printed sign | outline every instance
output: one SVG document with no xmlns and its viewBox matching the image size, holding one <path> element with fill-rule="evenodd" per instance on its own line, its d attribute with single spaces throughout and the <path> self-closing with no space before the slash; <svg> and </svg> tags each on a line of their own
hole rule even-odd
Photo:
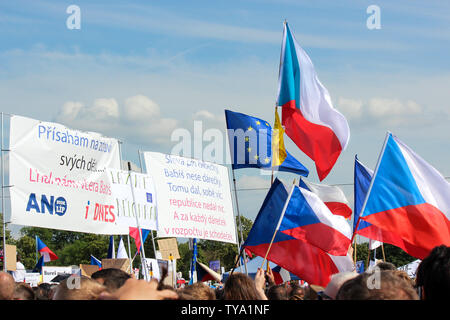
<svg viewBox="0 0 450 320">
<path fill-rule="evenodd" d="M 107 169 L 110 184 L 111 186 L 112 196 L 115 200 L 116 214 L 118 223 L 128 226 L 137 227 L 136 214 L 138 218 L 139 226 L 144 229 L 153 230 L 157 230 L 157 208 L 155 194 L 155 190 L 152 177 L 150 175 L 114 169 Z M 133 187 L 134 199 L 134 203 L 131 187 Z"/>
<path fill-rule="evenodd" d="M 10 127 L 10 160 L 9 164 L 11 189 L 11 223 L 21 225 L 100 234 L 128 234 L 128 228 L 117 223 L 117 212 L 116 203 L 111 194 L 111 188 L 105 168 L 120 169 L 120 160 L 118 140 L 105 137 L 97 133 L 79 131 L 68 128 L 60 124 L 40 121 L 20 116 L 12 116 Z"/>
<path fill-rule="evenodd" d="M 29 284 L 32 287 L 37 287 L 38 285 L 41 281 L 42 280 L 41 277 L 40 273 L 26 273 L 25 276 L 24 282 Z"/>
<path fill-rule="evenodd" d="M 152 152 L 145 152 L 144 157 L 147 171 L 153 178 L 157 192 L 158 212 L 158 237 L 174 237 L 195 238 L 232 243 L 236 243 L 235 226 L 228 171 L 227 167 L 208 162 L 176 156 Z"/>
<path fill-rule="evenodd" d="M 51 281 L 59 275 L 69 275 L 73 274 L 73 272 L 72 267 L 59 267 L 47 266 L 43 266 L 42 269 L 43 282 L 46 283 L 55 283 Z"/>
</svg>

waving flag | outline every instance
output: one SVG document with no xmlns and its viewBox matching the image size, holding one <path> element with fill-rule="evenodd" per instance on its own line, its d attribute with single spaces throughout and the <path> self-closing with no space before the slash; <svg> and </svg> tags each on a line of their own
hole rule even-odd
<svg viewBox="0 0 450 320">
<path fill-rule="evenodd" d="M 351 241 L 352 234 L 350 226 L 342 216 L 333 215 L 326 205 L 320 199 L 317 195 L 303 188 L 293 185 L 293 189 L 287 203 L 281 222 L 279 229 L 280 231 L 293 237 L 304 241 L 334 255 L 343 256 L 347 254 Z"/>
<path fill-rule="evenodd" d="M 353 263 L 352 259 L 349 255 L 343 256 L 334 256 L 327 253 L 321 249 L 310 244 L 304 241 L 293 237 L 278 230 L 276 233 L 272 246 L 266 258 L 311 284 L 315 284 L 325 287 L 328 283 L 332 274 L 353 270 Z M 288 198 L 288 192 L 283 184 L 276 178 L 263 203 L 250 232 L 243 246 L 248 250 L 261 257 L 265 256 L 283 211 L 284 206 Z"/>
<path fill-rule="evenodd" d="M 335 186 L 324 185 L 312 183 L 307 181 L 303 179 L 300 179 L 300 187 L 305 188 L 310 191 L 316 194 L 325 204 L 333 214 L 342 216 L 346 218 L 350 217 L 352 213 L 352 209 L 349 207 L 347 199 L 343 191 L 339 187 Z"/>
<path fill-rule="evenodd" d="M 371 224 L 364 220 L 360 219 L 360 213 L 370 185 L 373 175 L 373 171 L 361 163 L 355 155 L 354 180 L 354 206 L 353 237 L 358 234 L 372 240 L 369 241 L 369 249 L 372 250 L 383 242 L 388 243 L 401 248 L 407 252 L 420 252 L 424 250 L 405 241 L 399 236 L 396 233 L 380 229 L 376 226 Z"/>
<path fill-rule="evenodd" d="M 315 162 L 318 175 L 321 181 L 328 175 L 341 153 L 347 146 L 350 136 L 349 126 L 344 116 L 333 107 L 329 93 L 319 80 L 313 65 L 309 57 L 296 41 L 287 24 L 285 22 L 281 55 L 278 91 L 277 105 L 282 107 L 282 122 L 285 127 L 286 133 L 299 148 Z"/>
<path fill-rule="evenodd" d="M 37 250 L 43 257 L 43 261 L 45 262 L 49 262 L 55 260 L 59 259 L 58 258 L 42 241 L 39 237 L 36 236 Z"/>
<path fill-rule="evenodd" d="M 434 247 L 441 245 L 450 245 L 450 185 L 439 172 L 425 161 L 394 135 L 388 133 L 366 200 L 360 219 L 374 225 L 380 229 L 394 234 L 405 242 L 410 245 L 403 248 L 408 254 L 421 259 L 425 258 Z"/>
<path fill-rule="evenodd" d="M 203 264 L 198 261 L 196 261 L 196 263 L 197 281 L 202 281 L 202 282 L 210 280 L 220 282 L 222 277 L 217 273 L 211 269 L 207 266 Z"/>
<path fill-rule="evenodd" d="M 38 273 L 42 274 L 42 268 L 44 265 L 44 256 L 41 256 L 32 271 L 34 273 Z"/>
<path fill-rule="evenodd" d="M 135 227 L 129 227 L 129 232 L 130 236 L 134 238 L 137 250 L 137 253 L 139 253 L 141 248 L 141 241 L 139 233 L 139 229 Z M 142 237 L 142 241 L 145 242 L 146 239 L 150 231 L 151 230 L 143 229 L 141 228 Z"/>
<path fill-rule="evenodd" d="M 285 171 L 305 176 L 309 175 L 309 171 L 297 160 L 282 148 L 280 153 L 280 135 L 283 134 L 279 130 L 275 131 L 275 143 L 272 145 L 272 128 L 269 123 L 261 119 L 240 113 L 225 110 L 232 164 L 232 169 L 251 168 L 258 168 L 266 170 Z M 276 149 L 275 162 L 273 162 L 273 154 L 272 149 Z M 283 156 L 284 151 L 287 154 Z M 281 161 L 284 156 L 284 160 Z"/>
<path fill-rule="evenodd" d="M 110 237 L 108 251 L 107 255 L 107 259 L 115 259 L 115 251 L 114 236 L 111 235 Z"/>
<path fill-rule="evenodd" d="M 100 269 L 102 268 L 102 264 L 101 261 L 92 255 L 91 254 L 90 259 L 91 263 L 89 264 L 93 265 L 97 265 Z"/>
<path fill-rule="evenodd" d="M 117 254 L 117 259 L 124 259 L 122 258 L 128 259 L 128 257 L 124 244 L 122 237 L 120 237 L 120 239 Z"/>
</svg>

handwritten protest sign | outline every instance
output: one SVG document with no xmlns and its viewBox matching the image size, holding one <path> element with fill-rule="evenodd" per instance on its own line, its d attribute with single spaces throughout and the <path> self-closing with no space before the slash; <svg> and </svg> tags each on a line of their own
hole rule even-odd
<svg viewBox="0 0 450 320">
<path fill-rule="evenodd" d="M 227 167 L 208 162 L 176 156 L 153 152 L 144 152 L 144 158 L 147 171 L 153 178 L 157 192 L 158 212 L 158 237 L 179 237 L 204 239 L 232 243 L 236 243 L 235 225 Z"/>
<path fill-rule="evenodd" d="M 180 259 L 180 257 L 178 249 L 178 245 L 176 239 L 177 238 L 171 238 L 169 239 L 163 239 L 157 240 L 160 253 L 163 260 L 170 260 L 170 256 L 172 256 L 172 259 Z"/>
<path fill-rule="evenodd" d="M 111 186 L 108 182 L 104 168 L 111 168 L 120 169 L 120 158 L 118 141 L 101 135 L 97 133 L 74 130 L 57 123 L 45 122 L 18 116 L 12 116 L 10 127 L 10 150 L 11 215 L 10 220 L 12 224 L 100 234 L 128 234 L 128 228 L 117 224 L 115 200 L 111 196 Z"/>
</svg>

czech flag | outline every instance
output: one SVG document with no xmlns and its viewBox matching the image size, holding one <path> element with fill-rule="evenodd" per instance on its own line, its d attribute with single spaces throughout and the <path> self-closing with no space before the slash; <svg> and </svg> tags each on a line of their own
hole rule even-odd
<svg viewBox="0 0 450 320">
<path fill-rule="evenodd" d="M 372 250 L 379 244 L 383 243 L 388 243 L 401 248 L 407 252 L 420 252 L 424 250 L 405 241 L 398 235 L 396 233 L 384 230 L 361 219 L 360 220 L 360 215 L 363 204 L 370 186 L 373 174 L 372 170 L 368 168 L 358 160 L 357 156 L 355 156 L 354 179 L 354 206 L 353 237 L 358 234 L 372 240 L 369 243 L 369 249 Z M 427 254 L 424 251 L 423 254 Z"/>
<path fill-rule="evenodd" d="M 321 249 L 330 254 L 340 256 L 345 256 L 348 252 L 352 236 L 351 228 L 344 217 L 332 214 L 328 208 L 320 199 L 317 195 L 303 188 L 294 185 L 281 219 L 281 223 L 278 230 L 283 233 L 304 241 Z"/>
<path fill-rule="evenodd" d="M 285 204 L 288 198 L 289 194 L 284 185 L 276 178 L 263 203 L 250 232 L 243 246 L 249 251 L 261 257 L 265 257 L 275 231 L 276 233 L 270 250 L 267 257 L 268 260 L 273 262 L 309 283 L 319 285 L 325 287 L 330 280 L 331 275 L 339 272 L 350 271 L 354 269 L 354 265 L 352 259 L 349 255 L 341 256 L 334 256 L 327 253 L 323 250 L 302 240 L 293 237 L 277 229 L 277 224 L 280 220 Z"/>
<path fill-rule="evenodd" d="M 137 253 L 139 253 L 142 246 L 141 245 L 141 241 L 139 233 L 139 229 L 135 227 L 129 227 L 129 233 L 131 237 L 135 240 L 136 247 L 137 249 Z M 143 229 L 141 228 L 142 237 L 142 241 L 145 242 L 146 239 L 150 231 L 151 230 Z"/>
<path fill-rule="evenodd" d="M 388 132 L 385 143 L 362 210 L 361 219 L 383 230 L 394 234 L 409 245 L 403 248 L 407 253 L 420 259 L 425 258 L 435 246 L 443 245 L 450 246 L 450 185 L 441 174 L 396 137 Z"/>
<path fill-rule="evenodd" d="M 97 265 L 100 269 L 102 268 L 102 264 L 101 261 L 92 255 L 91 254 L 90 259 L 91 263 L 89 264 L 93 265 Z"/>
<path fill-rule="evenodd" d="M 41 241 L 39 237 L 36 236 L 37 248 L 38 252 L 44 257 L 43 261 L 46 262 L 48 262 L 59 259 L 58 258 L 42 241 Z"/>
<path fill-rule="evenodd" d="M 352 209 L 349 207 L 347 199 L 344 193 L 340 188 L 336 186 L 324 185 L 312 183 L 301 178 L 299 186 L 308 190 L 316 194 L 320 198 L 333 214 L 342 216 L 345 218 L 349 218 L 352 213 Z"/>
<path fill-rule="evenodd" d="M 313 65 L 309 57 L 296 41 L 287 24 L 285 22 L 283 37 L 280 66 L 277 105 L 282 107 L 282 122 L 285 127 L 286 133 L 299 148 L 315 162 L 318 176 L 321 182 L 330 172 L 342 151 L 346 149 L 350 136 L 350 132 L 348 124 L 344 116 L 333 107 L 329 93 L 319 80 Z"/>
<path fill-rule="evenodd" d="M 107 255 L 107 259 L 115 259 L 115 251 L 114 236 L 110 236 L 108 251 Z"/>
<path fill-rule="evenodd" d="M 282 132 L 278 130 L 274 131 L 274 138 L 272 141 L 272 128 L 269 123 L 261 119 L 244 114 L 225 110 L 226 121 L 233 169 L 250 168 L 258 168 L 266 170 L 283 171 L 301 175 L 307 177 L 310 171 L 284 149 L 284 145 L 280 144 Z M 281 153 L 284 156 L 280 157 Z"/>
</svg>

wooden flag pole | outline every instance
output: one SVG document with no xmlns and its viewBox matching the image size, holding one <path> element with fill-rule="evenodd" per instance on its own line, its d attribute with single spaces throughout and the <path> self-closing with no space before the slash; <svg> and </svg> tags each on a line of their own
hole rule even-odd
<svg viewBox="0 0 450 320">
<path fill-rule="evenodd" d="M 384 248 L 384 244 L 383 243 L 381 244 L 383 259 L 383 261 L 386 262 L 386 260 Z"/>
<path fill-rule="evenodd" d="M 284 205 L 284 207 L 281 215 L 279 220 L 272 237 L 271 241 L 267 250 L 263 261 L 261 265 L 261 270 L 264 266 L 264 264 L 266 261 L 276 235 L 281 224 L 281 222 L 284 216 L 286 209 L 291 197 L 295 187 L 295 180 L 294 178 L 294 183 L 292 187 L 289 195 Z"/>
<path fill-rule="evenodd" d="M 357 243 L 356 239 L 357 235 L 355 235 L 354 244 L 354 261 L 356 267 L 357 259 Z"/>
</svg>

